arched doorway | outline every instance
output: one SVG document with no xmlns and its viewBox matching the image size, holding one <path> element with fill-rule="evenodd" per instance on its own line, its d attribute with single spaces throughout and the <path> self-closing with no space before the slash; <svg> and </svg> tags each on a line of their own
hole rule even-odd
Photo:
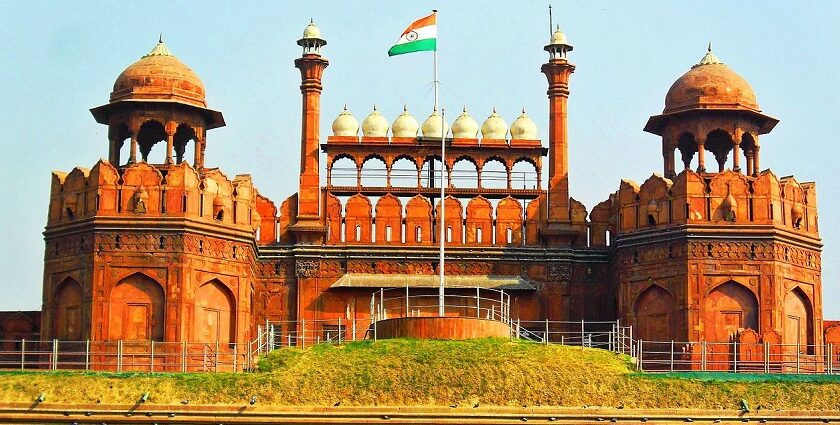
<svg viewBox="0 0 840 425">
<path fill-rule="evenodd" d="M 742 329 L 752 329 L 758 332 L 758 303 L 754 294 L 744 286 L 734 281 L 728 281 L 709 292 L 705 298 L 703 319 L 705 340 L 709 342 L 727 342 Z"/>
<path fill-rule="evenodd" d="M 164 333 L 164 292 L 160 285 L 154 280 L 140 273 L 136 273 L 120 281 L 113 289 L 110 296 L 109 325 L 108 337 L 112 340 L 143 341 L 162 341 Z"/>
<path fill-rule="evenodd" d="M 53 333 L 55 338 L 64 341 L 79 341 L 82 339 L 81 318 L 82 291 L 80 284 L 69 277 L 60 283 L 55 293 L 55 309 L 53 325 Z"/>
<path fill-rule="evenodd" d="M 814 354 L 814 346 L 813 317 L 809 302 L 807 297 L 801 289 L 797 287 L 788 293 L 785 298 L 784 309 L 785 318 L 784 323 L 784 344 L 796 344 L 799 348 L 800 353 Z"/>
<path fill-rule="evenodd" d="M 639 295 L 635 304 L 634 310 L 635 320 L 635 329 L 638 339 L 649 341 L 670 341 L 673 337 L 673 319 L 672 310 L 675 303 L 672 295 L 666 290 L 660 286 L 656 285 L 652 285 Z"/>
<path fill-rule="evenodd" d="M 226 343 L 235 342 L 235 305 L 232 294 L 222 283 L 214 279 L 200 286 L 195 294 L 194 327 L 193 338 L 195 342 L 228 344 Z"/>
</svg>

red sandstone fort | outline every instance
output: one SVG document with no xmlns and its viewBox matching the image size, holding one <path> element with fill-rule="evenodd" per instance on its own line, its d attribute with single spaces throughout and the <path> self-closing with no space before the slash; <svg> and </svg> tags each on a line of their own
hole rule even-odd
<svg viewBox="0 0 840 425">
<path fill-rule="evenodd" d="M 299 41 L 304 53 L 293 62 L 301 74 L 300 180 L 297 193 L 273 201 L 258 191 L 248 174 L 231 177 L 208 164 L 205 154 L 214 129 L 226 125 L 221 112 L 208 108 L 201 79 L 161 43 L 118 75 L 108 103 L 90 110 L 96 122 L 108 126 L 108 158 L 88 167 L 53 173 L 45 241 L 43 310 L 39 315 L 6 315 L 3 340 L 13 339 L 240 343 L 253 340 L 262 322 L 338 320 L 365 326 L 331 329 L 359 339 L 369 330 L 372 295 L 392 287 L 409 294 L 435 294 L 439 235 L 446 234 L 446 293 L 463 296 L 465 312 L 471 307 L 471 294 L 497 290 L 509 297 L 507 314 L 523 321 L 617 320 L 633 327 L 636 338 L 653 341 L 737 341 L 795 344 L 819 351 L 825 342 L 840 343 L 840 327 L 823 323 L 819 229 L 815 184 L 777 175 L 760 164 L 761 140 L 779 121 L 763 113 L 749 84 L 709 51 L 669 87 L 663 110 L 649 119 L 643 130 L 661 136 L 662 162 L 642 184 L 622 179 L 616 190 L 590 209 L 569 196 L 567 105 L 574 65 L 568 60 L 572 47 L 559 29 L 550 39 L 541 72 L 546 76 L 549 113 L 547 140 L 538 140 L 537 124 L 524 112 L 509 125 L 495 111 L 480 125 L 465 111 L 448 126 L 436 111 L 421 125 L 407 109 L 391 123 L 375 108 L 360 124 L 346 108 L 333 120 L 331 136 L 320 136 L 322 76 L 328 65 L 319 28 L 310 23 Z M 447 198 L 441 201 L 435 180 L 446 166 Z M 153 144 L 166 144 L 165 157 L 149 158 Z M 446 137 L 447 155 L 441 164 L 440 137 Z M 444 207 L 445 222 L 436 219 Z"/>
</svg>

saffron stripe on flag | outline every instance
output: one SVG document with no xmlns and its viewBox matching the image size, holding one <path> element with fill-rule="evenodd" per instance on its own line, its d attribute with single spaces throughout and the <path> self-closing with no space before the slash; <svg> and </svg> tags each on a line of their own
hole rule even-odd
<svg viewBox="0 0 840 425">
<path fill-rule="evenodd" d="M 419 19 L 408 26 L 402 34 L 404 35 L 419 27 L 434 25 L 436 25 L 436 15 L 434 13 L 426 17 Z"/>
</svg>

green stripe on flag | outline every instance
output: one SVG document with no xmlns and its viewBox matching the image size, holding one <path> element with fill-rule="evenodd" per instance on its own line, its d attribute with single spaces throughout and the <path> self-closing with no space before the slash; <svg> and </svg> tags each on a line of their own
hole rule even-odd
<svg viewBox="0 0 840 425">
<path fill-rule="evenodd" d="M 424 39 L 402 44 L 395 45 L 388 50 L 388 55 L 391 56 L 421 51 L 432 51 L 436 50 L 436 38 L 430 38 L 428 39 Z"/>
</svg>

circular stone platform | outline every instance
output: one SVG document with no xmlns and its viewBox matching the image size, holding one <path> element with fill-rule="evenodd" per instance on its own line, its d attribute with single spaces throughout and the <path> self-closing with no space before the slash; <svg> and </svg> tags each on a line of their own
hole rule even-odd
<svg viewBox="0 0 840 425">
<path fill-rule="evenodd" d="M 432 316 L 428 317 L 405 317 L 381 320 L 376 323 L 377 329 L 377 338 L 387 339 L 394 338 L 413 338 L 451 340 L 459 340 L 477 338 L 497 337 L 508 338 L 510 334 L 510 327 L 506 324 L 497 320 L 463 317 L 447 317 Z"/>
</svg>

